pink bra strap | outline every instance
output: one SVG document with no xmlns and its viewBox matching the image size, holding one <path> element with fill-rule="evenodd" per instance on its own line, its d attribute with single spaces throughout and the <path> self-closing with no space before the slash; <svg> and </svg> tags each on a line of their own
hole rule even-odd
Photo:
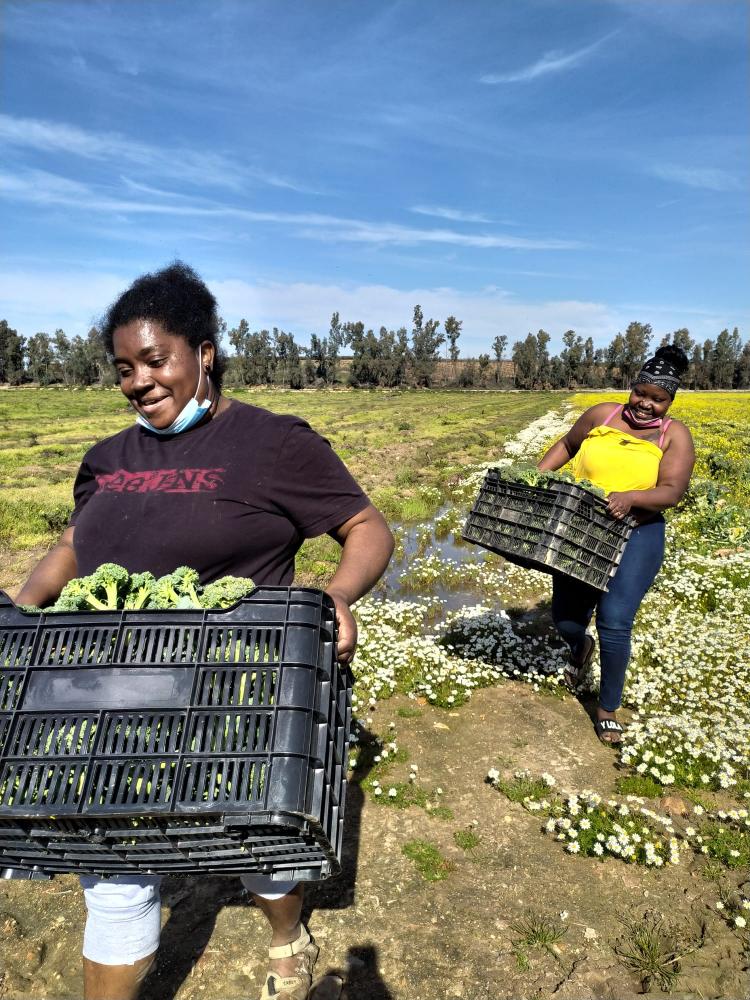
<svg viewBox="0 0 750 1000">
<path fill-rule="evenodd" d="M 673 419 L 669 418 L 665 419 L 662 424 L 662 428 L 658 443 L 658 447 L 662 449 L 664 438 L 671 423 Z"/>
<path fill-rule="evenodd" d="M 621 405 L 614 408 L 600 426 L 604 426 L 608 425 L 615 415 L 620 412 L 624 409 L 624 405 Z"/>
</svg>

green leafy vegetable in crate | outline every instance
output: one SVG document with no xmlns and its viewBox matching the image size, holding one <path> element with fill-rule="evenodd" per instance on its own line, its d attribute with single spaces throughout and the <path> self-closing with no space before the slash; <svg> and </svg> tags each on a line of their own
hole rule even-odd
<svg viewBox="0 0 750 1000">
<path fill-rule="evenodd" d="M 534 487 L 548 489 L 556 483 L 569 483 L 579 486 L 598 497 L 603 499 L 607 496 L 604 490 L 587 480 L 577 480 L 570 472 L 562 471 L 541 471 L 534 465 L 513 464 L 508 466 L 503 466 L 496 469 L 499 479 Z"/>
<path fill-rule="evenodd" d="M 197 571 L 187 566 L 179 567 L 170 574 L 157 578 L 148 572 L 130 574 L 121 566 L 111 563 L 105 563 L 98 567 L 91 575 L 70 580 L 62 590 L 58 599 L 48 610 L 53 612 L 88 611 L 189 608 L 219 609 L 229 607 L 254 590 L 255 586 L 250 579 L 226 576 L 205 586 L 201 585 Z M 22 611 L 37 612 L 38 608 L 22 606 Z"/>
</svg>

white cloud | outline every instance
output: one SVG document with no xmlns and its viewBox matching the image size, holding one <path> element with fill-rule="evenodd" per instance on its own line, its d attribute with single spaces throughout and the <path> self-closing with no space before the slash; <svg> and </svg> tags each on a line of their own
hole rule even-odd
<svg viewBox="0 0 750 1000">
<path fill-rule="evenodd" d="M 447 229 L 419 229 L 385 222 L 377 223 L 355 220 L 339 219 L 335 228 L 326 228 L 326 222 L 320 222 L 320 228 L 300 230 L 299 235 L 309 238 L 330 242 L 345 242 L 409 246 L 433 244 L 449 245 L 481 249 L 564 250 L 580 249 L 583 245 L 576 241 L 544 237 L 536 238 L 511 235 L 466 234 Z"/>
<path fill-rule="evenodd" d="M 539 59 L 533 63 L 521 69 L 507 73 L 493 74 L 486 74 L 480 77 L 480 82 L 492 85 L 531 81 L 542 76 L 576 68 L 592 53 L 618 32 L 612 32 L 590 45 L 569 53 L 558 50 L 553 50 L 546 53 Z"/>
<path fill-rule="evenodd" d="M 99 316 L 132 279 L 112 273 L 88 273 L 79 268 L 74 271 L 48 272 L 40 271 L 3 271 L 0 275 L 0 298 L 3 302 L 4 318 L 27 337 L 39 331 L 52 332 L 62 326 L 70 335 L 79 334 L 84 335 Z"/>
<path fill-rule="evenodd" d="M 690 187 L 718 191 L 737 191 L 741 186 L 737 178 L 727 171 L 720 168 L 708 168 L 664 163 L 653 165 L 650 169 L 650 173 L 663 180 L 675 182 Z"/>
<path fill-rule="evenodd" d="M 399 289 L 385 285 L 327 285 L 298 282 L 254 282 L 239 278 L 207 281 L 219 303 L 221 313 L 232 326 L 245 316 L 253 328 L 278 326 L 292 331 L 300 342 L 305 343 L 310 333 L 326 334 L 332 312 L 338 310 L 343 320 L 362 320 L 369 328 L 410 326 L 414 304 L 420 303 L 425 314 L 443 320 L 452 313 L 463 320 L 462 351 L 464 355 L 489 350 L 494 335 L 506 333 L 511 342 L 542 326 L 556 336 L 572 326 L 583 335 L 606 341 L 617 328 L 617 321 L 605 304 L 573 301 L 522 301 L 495 287 L 467 293 L 450 288 L 423 288 Z M 70 334 L 84 334 L 94 320 L 134 278 L 133 274 L 122 275 L 71 270 L 58 272 L 8 271 L 0 275 L 0 294 L 9 323 L 26 335 L 62 327 Z"/>
<path fill-rule="evenodd" d="M 95 161 L 113 161 L 121 169 L 124 163 L 148 170 L 150 174 L 179 179 L 193 184 L 223 187 L 233 190 L 241 190 L 250 180 L 269 186 L 313 195 L 317 192 L 293 179 L 251 164 L 240 164 L 221 154 L 176 148 L 161 149 L 116 132 L 93 132 L 65 123 L 0 114 L 0 142 L 13 146 L 45 153 L 63 153 Z"/>
<path fill-rule="evenodd" d="M 206 281 L 217 298 L 222 315 L 232 327 L 244 316 L 254 330 L 276 326 L 292 331 L 299 342 L 305 345 L 311 333 L 326 334 L 332 312 L 337 310 L 343 320 L 362 320 L 368 328 L 410 326 L 414 305 L 419 302 L 425 315 L 442 321 L 452 313 L 464 322 L 459 346 L 464 357 L 490 351 L 494 336 L 506 333 L 510 344 L 543 327 L 552 335 L 551 350 L 560 351 L 562 332 L 571 328 L 585 338 L 591 336 L 596 346 L 604 346 L 634 318 L 653 323 L 655 342 L 670 331 L 687 325 L 696 339 L 714 338 L 720 329 L 748 322 L 746 317 L 670 304 L 626 303 L 547 299 L 521 299 L 501 288 L 489 287 L 467 292 L 448 287 L 415 287 L 406 289 L 385 285 L 354 285 L 256 281 L 240 277 Z M 72 268 L 58 271 L 15 270 L 0 274 L 0 295 L 8 322 L 25 335 L 62 326 L 69 335 L 83 334 L 121 291 L 135 278 L 135 273 L 98 272 Z"/>
<path fill-rule="evenodd" d="M 414 205 L 409 209 L 412 213 L 454 221 L 472 223 L 492 223 L 491 219 L 484 215 L 477 213 L 465 212 L 460 210 L 437 206 Z"/>
<path fill-rule="evenodd" d="M 0 173 L 0 195 L 12 200 L 41 205 L 60 205 L 90 213 L 149 215 L 227 219 L 292 227 L 295 236 L 324 242 L 411 246 L 431 244 L 451 245 L 483 249 L 562 250 L 578 249 L 581 243 L 549 237 L 527 237 L 512 235 L 463 234 L 450 229 L 418 229 L 385 222 L 373 222 L 321 214 L 257 211 L 204 200 L 175 199 L 171 193 L 125 181 L 126 187 L 139 193 L 152 193 L 165 200 L 146 200 L 113 195 L 45 171 L 31 170 L 22 174 Z"/>
</svg>

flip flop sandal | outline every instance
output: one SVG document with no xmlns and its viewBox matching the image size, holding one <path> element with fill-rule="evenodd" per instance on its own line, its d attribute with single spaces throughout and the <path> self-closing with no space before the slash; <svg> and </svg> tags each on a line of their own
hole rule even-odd
<svg viewBox="0 0 750 1000">
<path fill-rule="evenodd" d="M 594 724 L 595 731 L 600 741 L 605 744 L 611 746 L 618 746 L 622 741 L 621 734 L 624 734 L 624 729 L 616 719 L 608 719 L 596 720 Z M 607 734 L 620 734 L 618 739 L 607 738 Z"/>
<path fill-rule="evenodd" d="M 583 658 L 580 662 L 575 661 L 571 656 L 568 661 L 568 665 L 563 672 L 563 676 L 565 685 L 571 692 L 575 692 L 578 686 L 582 674 L 591 661 L 595 650 L 596 642 L 593 636 L 587 633 L 585 637 L 588 640 L 589 644 Z"/>
<path fill-rule="evenodd" d="M 268 957 L 273 960 L 298 956 L 294 975 L 284 976 L 272 971 L 268 971 L 261 995 L 261 1000 L 307 1000 L 312 983 L 312 971 L 319 953 L 319 948 L 314 942 L 307 929 L 302 925 L 297 939 L 289 944 L 269 948 Z"/>
</svg>

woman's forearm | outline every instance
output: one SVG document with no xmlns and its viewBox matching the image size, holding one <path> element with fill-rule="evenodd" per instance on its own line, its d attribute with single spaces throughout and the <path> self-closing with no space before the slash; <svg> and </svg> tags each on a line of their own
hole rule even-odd
<svg viewBox="0 0 750 1000">
<path fill-rule="evenodd" d="M 680 501 L 685 491 L 673 486 L 661 485 L 648 490 L 639 490 L 629 491 L 629 495 L 632 499 L 632 507 L 651 512 L 661 512 L 675 506 Z"/>
<path fill-rule="evenodd" d="M 72 529 L 68 529 L 57 544 L 37 565 L 14 599 L 17 604 L 30 605 L 42 607 L 56 600 L 65 584 L 77 575 L 77 563 L 72 541 Z"/>
<path fill-rule="evenodd" d="M 365 521 L 353 524 L 343 541 L 339 565 L 326 590 L 330 594 L 340 596 L 349 605 L 354 603 L 371 589 L 380 578 L 388 564 L 394 548 L 393 537 L 383 517 L 374 508 Z"/>
</svg>

